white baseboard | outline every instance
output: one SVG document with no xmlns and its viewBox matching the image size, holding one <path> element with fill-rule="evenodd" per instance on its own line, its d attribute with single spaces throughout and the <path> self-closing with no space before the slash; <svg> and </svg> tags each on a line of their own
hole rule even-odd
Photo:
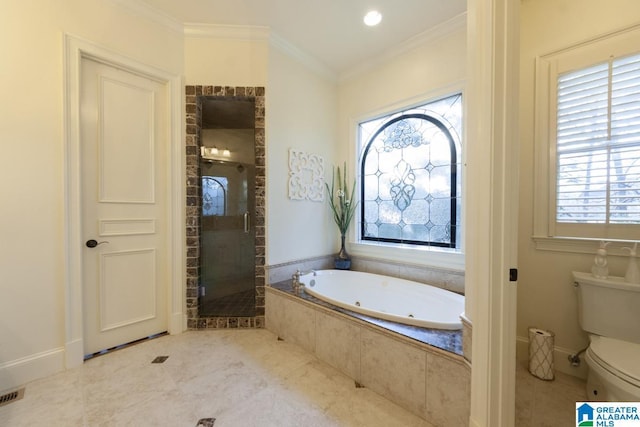
<svg viewBox="0 0 640 427">
<path fill-rule="evenodd" d="M 186 319 L 186 315 L 183 315 L 183 313 L 171 313 L 168 328 L 168 332 L 172 335 L 181 333 L 185 331 L 187 323 Z"/>
<path fill-rule="evenodd" d="M 587 366 L 584 358 L 584 354 L 580 355 L 581 361 L 579 368 L 572 366 L 568 359 L 569 356 L 576 353 L 578 351 L 555 346 L 554 349 L 554 367 L 556 371 L 583 379 L 587 379 Z M 518 336 L 516 343 L 516 352 L 517 362 L 526 363 L 529 358 L 529 352 L 528 348 L 529 342 L 527 337 L 522 337 Z"/>
<path fill-rule="evenodd" d="M 57 348 L 0 364 L 0 391 L 13 389 L 21 386 L 31 381 L 38 379 L 63 371 L 65 368 L 65 348 Z"/>
<path fill-rule="evenodd" d="M 66 343 L 65 348 L 65 366 L 68 370 L 79 366 L 83 364 L 84 358 L 84 353 L 83 340 L 79 339 Z"/>
</svg>

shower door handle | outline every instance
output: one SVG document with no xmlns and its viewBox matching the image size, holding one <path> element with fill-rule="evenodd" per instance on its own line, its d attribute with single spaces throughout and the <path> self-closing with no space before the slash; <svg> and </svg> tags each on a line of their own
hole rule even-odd
<svg viewBox="0 0 640 427">
<path fill-rule="evenodd" d="M 250 229 L 250 217 L 249 212 L 245 212 L 244 215 L 244 231 L 245 233 L 249 233 Z"/>
</svg>

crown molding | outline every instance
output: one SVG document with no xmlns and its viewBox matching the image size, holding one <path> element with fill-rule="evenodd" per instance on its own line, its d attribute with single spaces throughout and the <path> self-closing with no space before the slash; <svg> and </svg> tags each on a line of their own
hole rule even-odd
<svg viewBox="0 0 640 427">
<path fill-rule="evenodd" d="M 270 28 L 265 26 L 224 25 L 214 24 L 186 23 L 184 26 L 184 35 L 190 37 L 215 38 L 254 41 L 267 41 L 270 37 Z"/>
<path fill-rule="evenodd" d="M 261 26 L 227 25 L 188 23 L 184 27 L 184 34 L 188 37 L 211 38 L 234 40 L 257 41 L 267 41 L 270 46 L 277 49 L 286 55 L 296 60 L 319 75 L 332 81 L 337 81 L 337 74 L 332 70 L 317 59 L 296 46 L 287 40 L 273 32 L 269 27 Z"/>
<path fill-rule="evenodd" d="M 135 15 L 152 21 L 166 27 L 173 31 L 180 33 L 183 33 L 184 27 L 182 23 L 171 16 L 139 0 L 111 0 L 111 1 L 128 10 Z"/>
<path fill-rule="evenodd" d="M 282 37 L 272 32 L 269 41 L 271 46 L 298 61 L 321 76 L 333 82 L 337 82 L 337 73 L 315 57 L 309 54 Z"/>
<path fill-rule="evenodd" d="M 375 67 L 417 47 L 427 44 L 466 28 L 466 12 L 408 39 L 404 42 L 387 50 L 373 59 L 364 62 L 344 72 L 339 74 L 319 60 L 296 46 L 287 40 L 271 31 L 269 27 L 261 26 L 246 26 L 188 23 L 184 24 L 167 14 L 140 0 L 110 0 L 135 15 L 159 24 L 188 37 L 215 38 L 254 41 L 268 41 L 271 46 L 298 61 L 321 76 L 333 82 L 343 82 L 354 78 Z"/>
<path fill-rule="evenodd" d="M 460 31 L 466 30 L 467 18 L 467 13 L 464 12 L 440 24 L 414 36 L 401 43 L 390 48 L 374 58 L 364 62 L 340 74 L 338 80 L 342 82 L 352 79 L 376 67 L 418 47 L 434 42 L 442 38 Z"/>
</svg>

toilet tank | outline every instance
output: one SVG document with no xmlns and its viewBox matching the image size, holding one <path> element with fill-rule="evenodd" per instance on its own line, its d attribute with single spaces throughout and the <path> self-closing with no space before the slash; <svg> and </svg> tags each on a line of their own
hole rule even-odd
<svg viewBox="0 0 640 427">
<path fill-rule="evenodd" d="M 589 273 L 573 272 L 574 281 L 577 286 L 578 295 L 579 321 L 583 330 L 590 333 L 633 342 L 640 343 L 640 285 L 628 283 L 622 277 L 610 277 L 606 279 L 597 279 Z"/>
</svg>

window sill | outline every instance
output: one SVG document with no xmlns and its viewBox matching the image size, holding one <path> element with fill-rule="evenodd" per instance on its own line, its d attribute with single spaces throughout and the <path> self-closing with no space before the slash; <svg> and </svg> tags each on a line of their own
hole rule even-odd
<svg viewBox="0 0 640 427">
<path fill-rule="evenodd" d="M 583 238 L 565 237 L 551 237 L 533 236 L 532 239 L 534 240 L 536 249 L 548 251 L 572 253 L 595 254 L 602 240 L 604 240 L 611 243 L 607 247 L 607 251 L 609 255 L 622 256 L 629 256 L 629 253 L 622 250 L 622 247 L 628 247 L 633 246 L 633 242 L 629 241 L 612 239 Z"/>
<path fill-rule="evenodd" d="M 463 272 L 465 271 L 465 258 L 463 253 L 445 249 L 430 247 L 418 247 L 407 245 L 380 243 L 349 242 L 348 252 L 353 255 L 381 259 L 403 263 L 449 270 Z"/>
</svg>

